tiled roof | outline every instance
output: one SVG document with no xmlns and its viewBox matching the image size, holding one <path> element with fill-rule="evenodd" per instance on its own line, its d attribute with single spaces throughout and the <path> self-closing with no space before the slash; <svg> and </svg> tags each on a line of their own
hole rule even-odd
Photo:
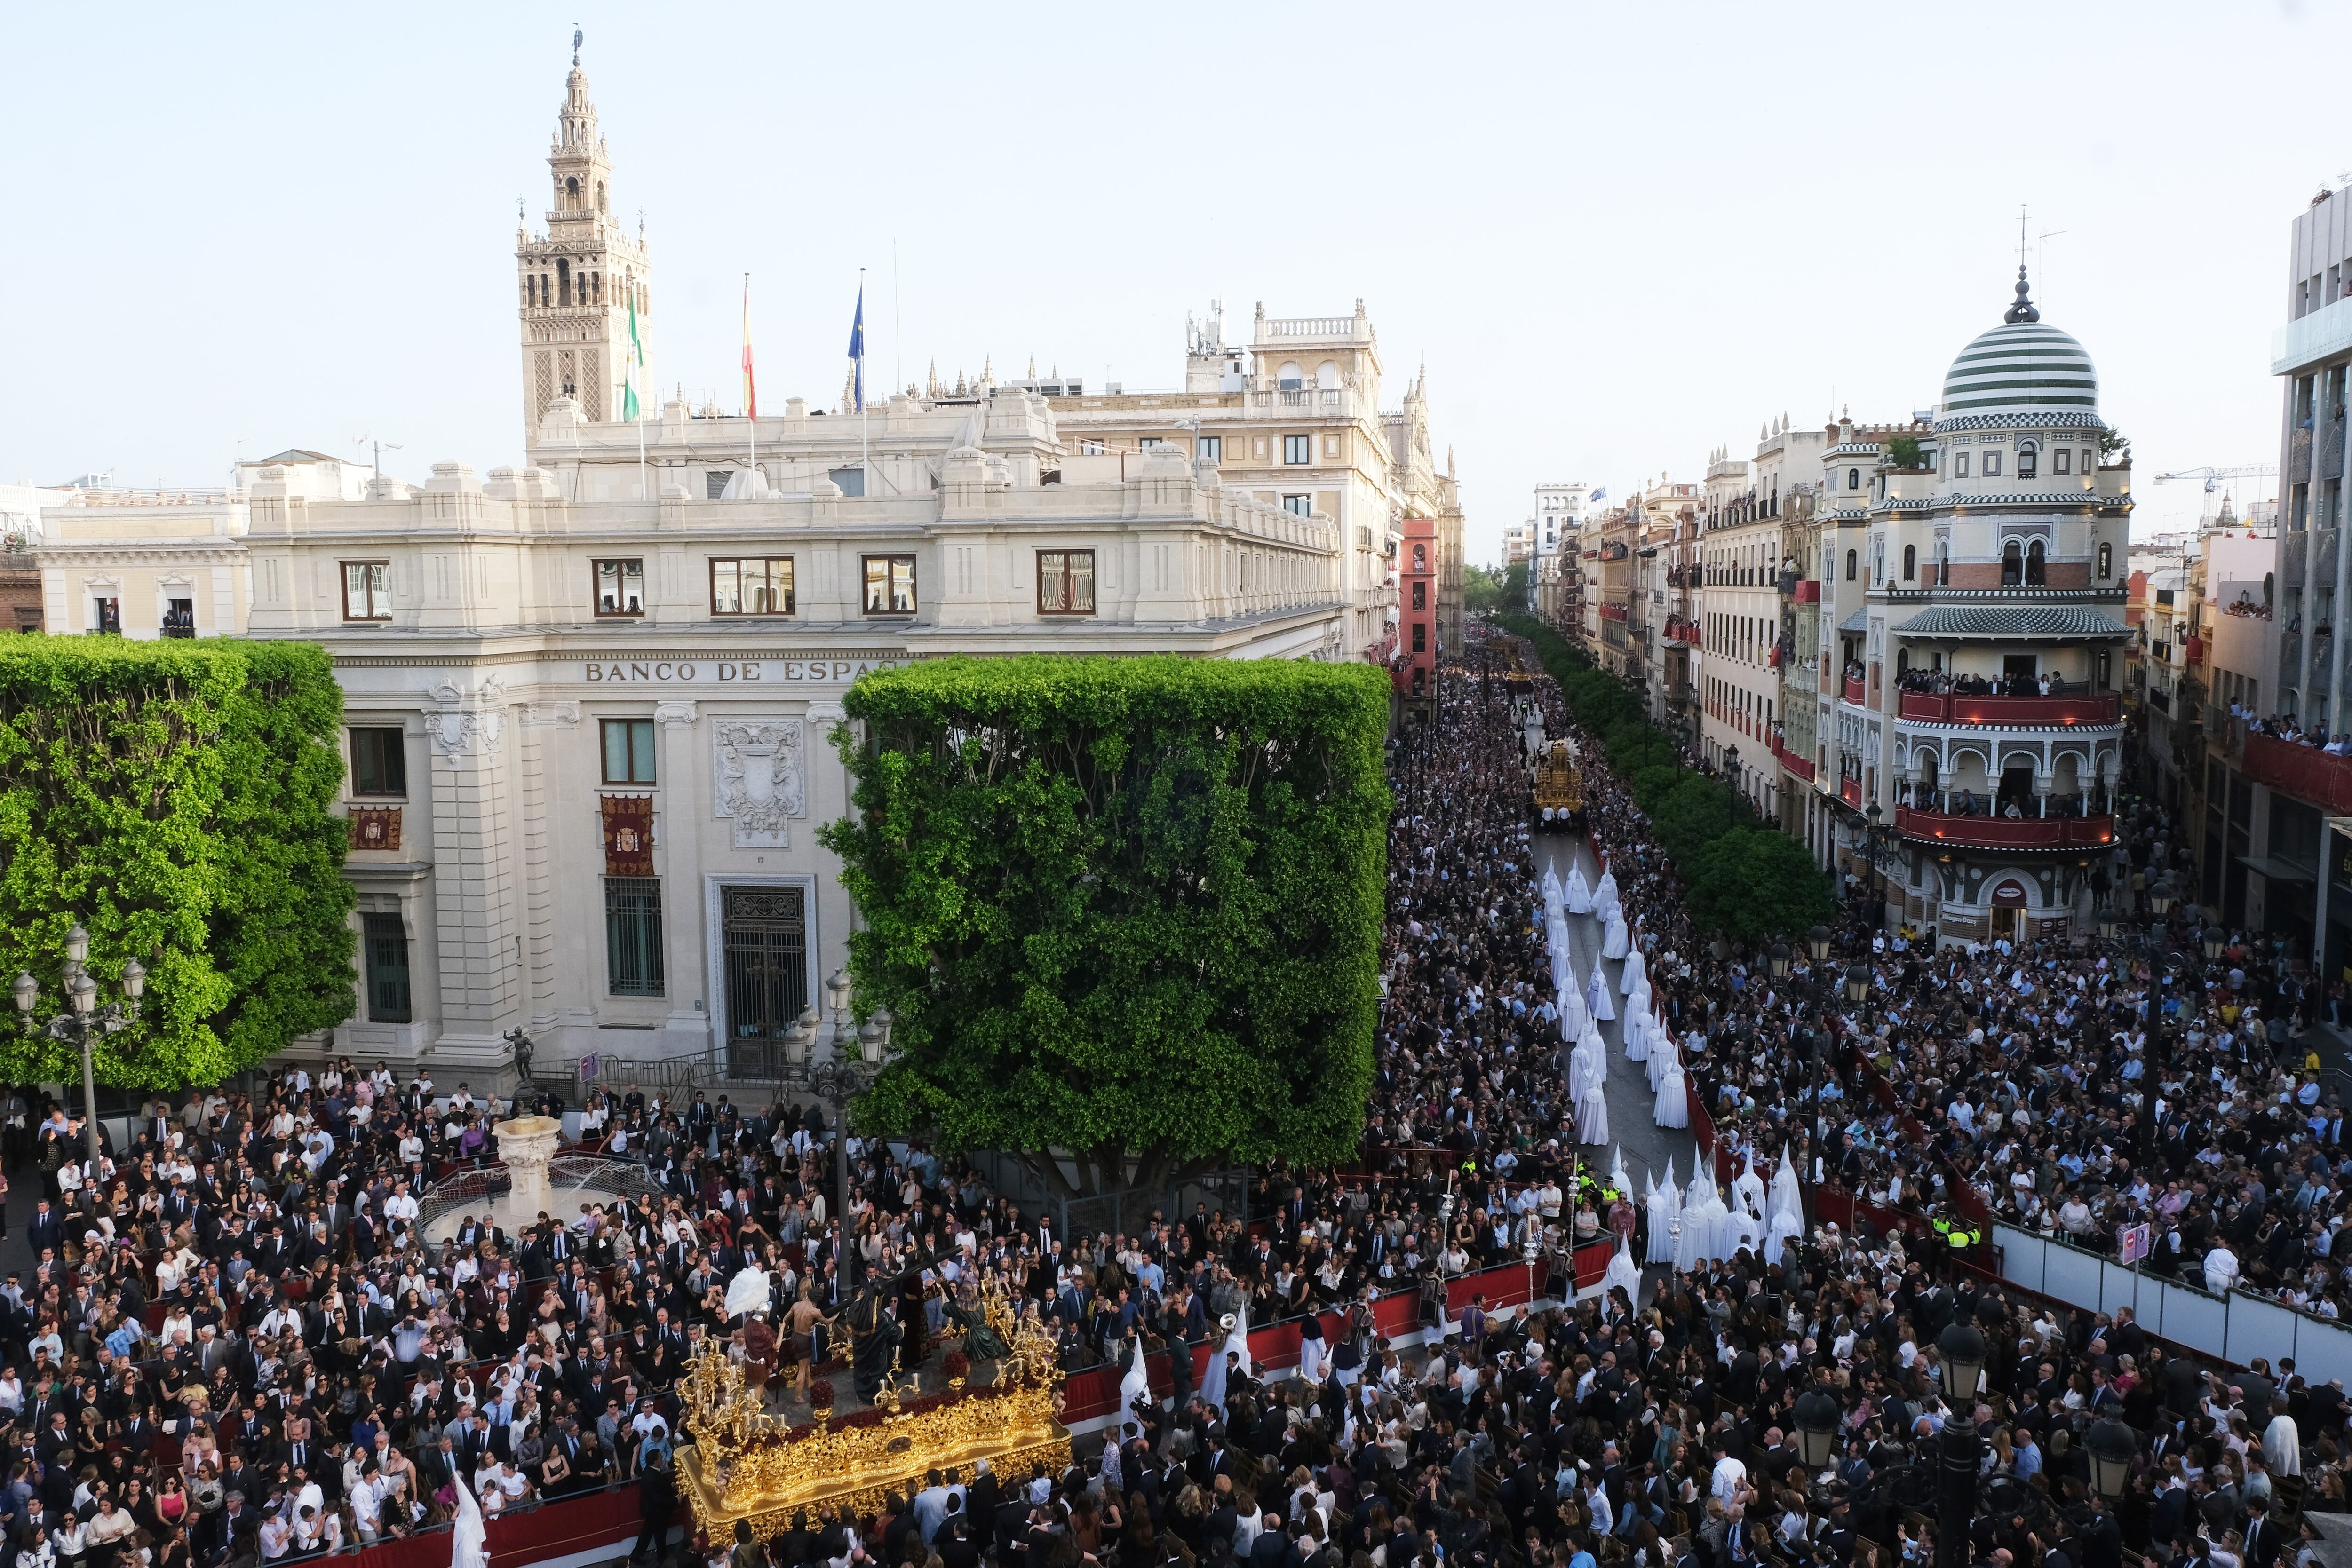
<svg viewBox="0 0 2352 1568">
<path fill-rule="evenodd" d="M 2064 606 L 1948 605 L 1929 607 L 1893 630 L 1905 636 L 1952 636 L 2123 637 L 2131 634 L 2124 624 L 2091 610 Z"/>
</svg>

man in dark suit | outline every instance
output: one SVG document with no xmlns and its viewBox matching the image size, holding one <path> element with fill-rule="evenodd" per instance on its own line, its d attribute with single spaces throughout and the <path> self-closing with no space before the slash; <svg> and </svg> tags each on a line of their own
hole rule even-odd
<svg viewBox="0 0 2352 1568">
<path fill-rule="evenodd" d="M 2273 1568 L 2285 1544 L 2284 1532 L 2268 1519 L 2268 1500 L 2259 1495 L 2248 1501 L 2248 1516 L 2244 1528 L 2242 1559 L 2246 1568 Z"/>
<path fill-rule="evenodd" d="M 676 1499 L 667 1451 L 656 1449 L 640 1474 L 641 1514 L 641 1532 L 630 1553 L 631 1563 L 660 1560 L 664 1553 Z"/>
<path fill-rule="evenodd" d="M 37 1201 L 36 1213 L 26 1228 L 26 1238 L 34 1255 L 38 1258 L 46 1248 L 62 1253 L 64 1233 L 60 1218 L 52 1208 L 49 1200 L 45 1197 Z"/>
</svg>

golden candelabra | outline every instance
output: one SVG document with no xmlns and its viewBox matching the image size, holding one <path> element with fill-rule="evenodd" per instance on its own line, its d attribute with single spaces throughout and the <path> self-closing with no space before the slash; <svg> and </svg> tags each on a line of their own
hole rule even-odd
<svg viewBox="0 0 2352 1568">
<path fill-rule="evenodd" d="M 1053 1336 L 1036 1317 L 1017 1315 L 1000 1286 L 992 1279 L 982 1284 L 982 1306 L 991 1328 L 1008 1347 L 993 1382 L 917 1411 L 904 1406 L 912 1386 L 891 1377 L 875 1408 L 879 1421 L 821 1424 L 795 1437 L 768 1414 L 739 1366 L 715 1343 L 706 1343 L 681 1382 L 682 1424 L 692 1442 L 678 1456 L 679 1490 L 693 1517 L 716 1540 L 730 1539 L 735 1521 L 750 1520 L 756 1536 L 770 1536 L 788 1527 L 793 1511 L 830 1504 L 859 1512 L 877 1510 L 890 1490 L 905 1494 L 933 1468 L 961 1467 L 967 1478 L 981 1458 L 1003 1474 L 1016 1475 L 1037 1458 L 1057 1467 L 1069 1458 L 1069 1436 L 1059 1420 L 1062 1382 Z"/>
</svg>

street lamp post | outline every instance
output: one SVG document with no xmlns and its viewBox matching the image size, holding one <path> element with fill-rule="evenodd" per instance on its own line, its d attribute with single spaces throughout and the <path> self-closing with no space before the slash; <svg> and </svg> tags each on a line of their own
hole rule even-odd
<svg viewBox="0 0 2352 1568">
<path fill-rule="evenodd" d="M 825 996 L 834 1014 L 835 1058 L 811 1067 L 808 1058 L 823 1020 L 814 1004 L 806 1005 L 784 1038 L 787 1081 L 803 1083 L 833 1113 L 838 1202 L 837 1233 L 841 1240 L 837 1299 L 845 1304 L 853 1290 L 856 1270 L 856 1241 L 850 1231 L 850 1176 L 845 1120 L 850 1103 L 869 1086 L 887 1051 L 893 1020 L 887 1009 L 877 1009 L 855 1033 L 856 1054 L 852 1056 L 845 1030 L 853 986 L 845 969 L 837 969 L 824 980 Z"/>
<path fill-rule="evenodd" d="M 1843 1413 L 1838 1399 L 1817 1385 L 1798 1399 L 1793 1410 L 1800 1459 L 1807 1472 L 1817 1472 L 1828 1469 L 1834 1458 L 1839 1424 Z"/>
<path fill-rule="evenodd" d="M 1934 1568 L 1964 1568 L 1969 1558 L 1969 1538 L 1982 1456 L 1982 1440 L 1973 1416 L 1986 1354 L 1985 1336 L 1964 1322 L 1954 1322 L 1938 1337 L 1939 1372 L 1949 1409 L 1941 1432 L 1938 1471 L 1937 1534 Z"/>
<path fill-rule="evenodd" d="M 1813 1011 L 1811 1028 L 1809 1076 L 1813 1103 L 1815 1125 L 1812 1148 L 1817 1152 L 1826 1151 L 1826 1118 L 1823 1104 L 1822 1061 L 1827 1030 L 1826 1016 L 1832 981 L 1827 967 L 1832 945 L 1832 934 L 1826 925 L 1818 924 L 1808 931 L 1804 939 L 1808 957 L 1807 991 Z"/>
<path fill-rule="evenodd" d="M 2109 1416 L 2093 1424 L 2086 1435 L 2085 1445 L 2090 1456 L 2094 1488 L 2100 1496 L 2112 1501 L 2120 1499 L 2128 1486 L 2130 1468 L 2137 1451 L 2137 1437 L 2132 1427 Z"/>
<path fill-rule="evenodd" d="M 113 1034 L 129 1026 L 137 1017 L 146 970 L 135 957 L 125 963 L 121 979 L 124 1000 L 97 1007 L 97 984 L 85 967 L 90 940 L 87 929 L 78 921 L 66 937 L 66 962 L 60 977 L 70 1009 L 41 1022 L 33 1017 L 39 997 L 39 982 L 27 971 L 19 973 L 13 985 L 14 1000 L 26 1033 L 46 1033 L 53 1040 L 75 1041 L 80 1052 L 85 1102 L 86 1140 L 92 1183 L 96 1180 L 100 1145 L 95 1094 L 92 1030 Z"/>
</svg>

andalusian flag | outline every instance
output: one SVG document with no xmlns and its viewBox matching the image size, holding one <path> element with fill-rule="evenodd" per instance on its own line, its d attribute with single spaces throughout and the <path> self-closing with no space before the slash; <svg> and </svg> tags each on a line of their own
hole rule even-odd
<svg viewBox="0 0 2352 1568">
<path fill-rule="evenodd" d="M 641 415 L 641 387 L 645 365 L 645 357 L 639 330 L 636 307 L 633 288 L 630 292 L 628 318 L 628 347 L 622 409 L 624 420 L 634 422 Z"/>
</svg>

